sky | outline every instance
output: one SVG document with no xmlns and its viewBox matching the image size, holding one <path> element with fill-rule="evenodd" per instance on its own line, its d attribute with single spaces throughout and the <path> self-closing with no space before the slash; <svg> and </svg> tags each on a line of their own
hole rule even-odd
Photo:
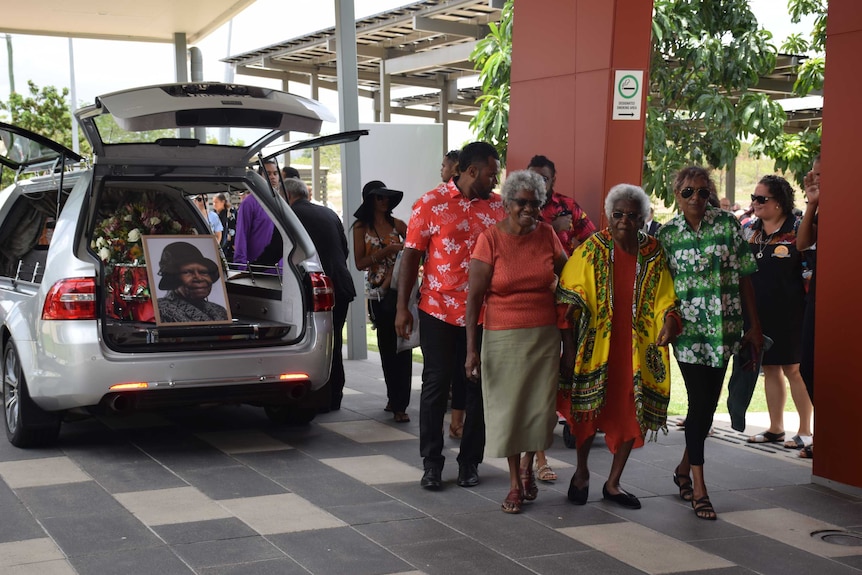
<svg viewBox="0 0 862 575">
<path fill-rule="evenodd" d="M 204 79 L 210 81 L 225 81 L 225 65 L 219 59 L 334 26 L 334 2 L 330 0 L 315 0 L 313 10 L 308 10 L 309 0 L 258 0 L 234 19 L 230 34 L 228 25 L 223 26 L 196 45 L 202 52 L 204 64 Z M 91 104 L 98 95 L 134 87 L 175 81 L 173 45 L 165 44 L 74 39 L 72 44 L 76 93 L 75 101 L 80 104 Z M 12 35 L 15 87 L 18 92 L 26 92 L 28 79 L 40 86 L 53 85 L 59 87 L 71 87 L 69 40 L 64 38 Z M 786 6 L 786 0 L 751 0 L 752 9 L 761 24 L 773 32 L 775 45 L 779 45 L 790 32 L 797 31 L 807 33 L 811 26 L 810 20 L 799 25 L 791 25 Z M 410 3 L 406 0 L 355 0 L 355 15 L 360 18 Z M 7 57 L 0 59 L 0 100 L 7 100 L 10 91 Z M 465 124 L 455 122 L 449 138 L 451 147 L 458 146 L 470 136 Z M 281 81 L 237 75 L 233 81 L 281 89 Z M 374 119 L 370 99 L 359 98 L 360 122 L 370 122 Z M 321 90 L 319 99 L 337 115 L 338 105 L 335 92 Z M 291 84 L 291 91 L 301 95 L 309 95 L 307 85 Z M 393 121 L 418 122 L 422 119 L 393 115 Z M 333 125 L 324 132 L 337 132 L 337 126 Z M 0 43 L 0 51 L 5 52 L 6 41 Z"/>
</svg>

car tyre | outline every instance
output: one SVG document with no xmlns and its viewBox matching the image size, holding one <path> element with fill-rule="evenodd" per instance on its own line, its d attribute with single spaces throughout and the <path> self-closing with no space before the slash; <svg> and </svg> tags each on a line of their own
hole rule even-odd
<svg viewBox="0 0 862 575">
<path fill-rule="evenodd" d="M 7 346 L 3 358 L 3 377 L 2 392 L 4 408 L 3 412 L 7 437 L 11 444 L 20 448 L 35 447 L 50 444 L 56 441 L 60 432 L 61 418 L 59 414 L 47 412 L 38 407 L 30 398 L 22 368 L 15 347 L 10 342 Z"/>
<path fill-rule="evenodd" d="M 305 407 L 289 405 L 285 406 L 281 405 L 272 405 L 264 408 L 266 414 L 271 422 L 281 425 L 307 425 L 314 419 L 317 413 L 317 409 L 310 407 Z"/>
</svg>

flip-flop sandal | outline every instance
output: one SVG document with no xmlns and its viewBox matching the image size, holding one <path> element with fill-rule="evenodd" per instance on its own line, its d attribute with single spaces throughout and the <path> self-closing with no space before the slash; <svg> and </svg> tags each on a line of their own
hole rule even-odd
<svg viewBox="0 0 862 575">
<path fill-rule="evenodd" d="M 537 469 L 536 477 L 541 481 L 546 482 L 552 482 L 558 479 L 557 475 L 550 466 L 550 465 L 546 463 Z"/>
<path fill-rule="evenodd" d="M 784 441 L 785 436 L 785 432 L 775 433 L 767 431 L 749 437 L 747 440 L 748 443 L 779 443 Z"/>
<path fill-rule="evenodd" d="M 784 442 L 784 447 L 788 449 L 801 449 L 808 445 L 812 443 L 812 436 L 805 436 L 795 435 L 788 441 Z"/>
</svg>

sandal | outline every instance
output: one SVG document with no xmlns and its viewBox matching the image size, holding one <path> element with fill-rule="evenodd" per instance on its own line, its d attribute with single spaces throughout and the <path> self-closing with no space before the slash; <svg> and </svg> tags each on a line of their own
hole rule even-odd
<svg viewBox="0 0 862 575">
<path fill-rule="evenodd" d="M 717 516 L 708 496 L 705 496 L 698 499 L 692 499 L 692 506 L 695 513 L 698 518 L 708 520 L 716 520 Z"/>
<path fill-rule="evenodd" d="M 389 402 L 388 401 L 385 407 L 384 406 L 384 411 L 387 412 L 393 412 L 393 410 Z"/>
<path fill-rule="evenodd" d="M 784 447 L 788 449 L 801 449 L 812 442 L 812 436 L 806 436 L 794 435 L 792 438 L 784 443 Z"/>
<path fill-rule="evenodd" d="M 814 455 L 813 450 L 813 442 L 804 446 L 800 451 L 798 457 L 804 459 L 813 459 Z"/>
<path fill-rule="evenodd" d="M 538 468 L 536 476 L 540 481 L 547 482 L 551 482 L 555 481 L 558 477 L 549 464 L 546 463 Z"/>
<path fill-rule="evenodd" d="M 501 506 L 503 513 L 516 514 L 521 512 L 522 499 L 520 490 L 517 488 L 512 488 Z"/>
<path fill-rule="evenodd" d="M 394 421 L 397 423 L 406 423 L 410 422 L 410 418 L 408 414 L 405 412 L 397 412 L 395 413 L 394 414 Z"/>
<path fill-rule="evenodd" d="M 785 436 L 784 432 L 775 433 L 767 431 L 749 437 L 747 440 L 748 443 L 779 443 L 784 441 Z"/>
<path fill-rule="evenodd" d="M 688 475 L 679 475 L 675 469 L 673 475 L 673 480 L 675 484 L 679 489 L 679 495 L 682 500 L 688 502 L 692 501 L 693 497 L 693 486 L 691 477 Z"/>
<path fill-rule="evenodd" d="M 456 426 L 450 423 L 449 430 L 449 437 L 455 439 L 461 439 L 463 435 L 463 424 Z"/>
<path fill-rule="evenodd" d="M 536 499 L 538 494 L 538 488 L 535 480 L 535 476 L 531 470 L 521 470 L 521 478 L 523 486 L 523 499 L 527 501 L 532 501 Z"/>
</svg>

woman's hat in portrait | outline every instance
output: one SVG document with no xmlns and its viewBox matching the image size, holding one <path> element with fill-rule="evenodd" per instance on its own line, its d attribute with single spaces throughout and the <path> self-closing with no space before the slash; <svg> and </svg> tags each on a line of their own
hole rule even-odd
<svg viewBox="0 0 862 575">
<path fill-rule="evenodd" d="M 354 212 L 354 217 L 359 218 L 366 210 L 370 210 L 373 214 L 373 208 L 374 196 L 379 196 L 389 198 L 389 210 L 393 209 L 400 203 L 403 198 L 403 192 L 387 188 L 383 181 L 375 180 L 367 183 L 363 186 L 362 197 L 363 201 L 361 206 Z"/>
<path fill-rule="evenodd" d="M 213 260 L 205 257 L 197 247 L 187 242 L 178 241 L 167 245 L 163 250 L 160 257 L 158 273 L 161 277 L 158 287 L 162 290 L 173 290 L 180 286 L 179 271 L 182 266 L 192 263 L 199 263 L 207 268 L 213 281 L 219 278 L 219 267 Z"/>
</svg>

